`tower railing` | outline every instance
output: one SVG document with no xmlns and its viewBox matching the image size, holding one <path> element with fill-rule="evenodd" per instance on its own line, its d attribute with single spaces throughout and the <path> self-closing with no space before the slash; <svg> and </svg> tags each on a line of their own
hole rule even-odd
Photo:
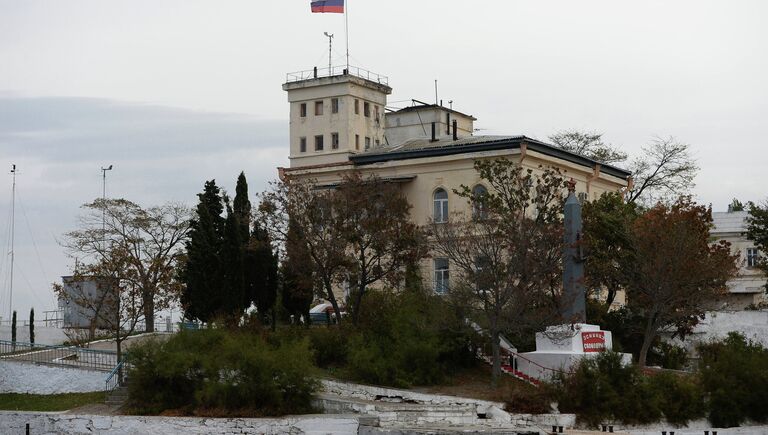
<svg viewBox="0 0 768 435">
<path fill-rule="evenodd" d="M 383 75 L 378 74 L 368 70 L 354 66 L 343 66 L 331 66 L 333 67 L 317 68 L 307 70 L 292 72 L 286 74 L 286 83 L 296 82 L 306 80 L 317 78 L 348 75 L 357 77 L 388 86 L 388 77 Z"/>
</svg>

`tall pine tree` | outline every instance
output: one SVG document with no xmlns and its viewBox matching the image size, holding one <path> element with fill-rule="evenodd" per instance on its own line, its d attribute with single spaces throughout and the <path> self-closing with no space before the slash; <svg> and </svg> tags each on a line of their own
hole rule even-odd
<svg viewBox="0 0 768 435">
<path fill-rule="evenodd" d="M 241 172 L 237 180 L 236 187 L 236 191 L 233 203 L 233 210 L 237 217 L 239 222 L 240 232 L 240 238 L 244 247 L 248 244 L 251 221 L 251 203 L 248 197 L 248 186 L 244 172 Z"/>
<path fill-rule="evenodd" d="M 199 202 L 197 206 L 186 246 L 187 250 L 187 260 L 182 270 L 181 274 L 185 287 L 181 295 L 181 303 L 184 309 L 185 317 L 191 320 L 196 319 L 206 322 L 212 321 L 222 303 L 221 282 L 221 271 L 222 267 L 221 254 L 225 220 L 222 216 L 223 204 L 221 189 L 215 184 L 215 180 L 206 181 L 203 193 L 198 194 Z"/>
</svg>

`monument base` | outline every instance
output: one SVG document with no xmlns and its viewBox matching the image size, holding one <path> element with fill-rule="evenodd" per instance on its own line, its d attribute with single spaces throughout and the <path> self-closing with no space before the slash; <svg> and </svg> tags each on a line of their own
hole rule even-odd
<svg viewBox="0 0 768 435">
<path fill-rule="evenodd" d="M 536 351 L 519 354 L 513 361 L 515 370 L 531 378 L 548 381 L 560 374 L 568 373 L 584 358 L 594 357 L 603 351 L 612 350 L 612 336 L 610 331 L 601 330 L 599 326 L 583 323 L 550 326 L 543 332 L 536 333 Z M 622 359 L 625 364 L 630 364 L 632 360 L 631 354 L 622 354 Z"/>
</svg>

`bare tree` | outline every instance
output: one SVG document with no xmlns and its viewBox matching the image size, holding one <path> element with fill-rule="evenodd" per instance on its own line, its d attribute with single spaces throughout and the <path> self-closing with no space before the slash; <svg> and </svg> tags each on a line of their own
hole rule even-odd
<svg viewBox="0 0 768 435">
<path fill-rule="evenodd" d="M 502 331 L 521 330 L 542 325 L 558 316 L 560 305 L 563 238 L 562 215 L 562 197 L 566 183 L 557 169 L 542 168 L 542 175 L 537 175 L 508 160 L 501 159 L 490 161 L 477 161 L 474 166 L 490 187 L 487 192 L 478 196 L 467 186 L 455 192 L 471 202 L 477 213 L 453 215 L 449 223 L 432 223 L 435 254 L 447 257 L 457 272 L 451 275 L 450 296 L 473 312 L 474 319 L 489 330 L 491 337 L 494 384 L 501 372 L 500 337 Z"/>
<path fill-rule="evenodd" d="M 333 195 L 333 210 L 341 218 L 335 221 L 342 225 L 341 233 L 346 242 L 346 249 L 349 260 L 346 265 L 347 275 L 353 289 L 350 295 L 350 302 L 354 325 L 358 323 L 362 300 L 369 286 L 376 283 L 385 283 L 397 288 L 404 278 L 406 264 L 414 264 L 427 255 L 426 242 L 419 227 L 412 223 L 409 214 L 411 206 L 395 184 L 386 182 L 375 176 L 364 178 L 356 172 L 343 178 Z"/>
<path fill-rule="evenodd" d="M 167 308 L 178 296 L 180 285 L 176 278 L 176 268 L 182 245 L 189 228 L 189 211 L 184 205 L 171 203 L 145 209 L 130 201 L 123 199 L 99 199 L 83 206 L 85 213 L 79 217 L 78 229 L 65 235 L 63 245 L 70 255 L 86 262 L 85 269 L 123 266 L 125 271 L 116 271 L 104 276 L 113 276 L 120 280 L 131 281 L 131 288 L 138 289 L 142 299 L 142 313 L 147 333 L 154 331 L 154 321 L 155 313 Z"/>
<path fill-rule="evenodd" d="M 333 291 L 334 285 L 340 283 L 344 278 L 344 268 L 348 263 L 346 252 L 346 241 L 343 234 L 343 225 L 339 222 L 340 216 L 333 212 L 333 191 L 329 189 L 315 189 L 315 180 L 305 179 L 287 179 L 283 181 L 271 183 L 272 189 L 261 195 L 261 203 L 258 208 L 259 218 L 270 233 L 273 240 L 284 244 L 288 242 L 300 244 L 313 263 L 305 266 L 314 270 L 314 275 L 321 281 L 323 292 L 322 296 L 330 302 L 336 316 L 337 322 L 341 322 L 341 309 Z"/>
<path fill-rule="evenodd" d="M 122 344 L 136 329 L 144 314 L 144 298 L 136 276 L 135 269 L 130 267 L 130 250 L 127 245 L 115 243 L 104 249 L 100 258 L 90 263 L 80 265 L 72 276 L 72 284 L 66 288 L 59 284 L 54 284 L 54 290 L 60 298 L 92 315 L 91 324 L 98 324 L 109 330 L 115 337 L 118 361 L 122 360 Z M 84 284 L 91 282 L 96 284 L 96 292 Z"/>
<path fill-rule="evenodd" d="M 690 191 L 695 185 L 693 181 L 699 169 L 689 151 L 689 145 L 678 141 L 672 136 L 665 138 L 655 138 L 650 145 L 642 148 L 642 156 L 635 159 L 630 167 L 634 182 L 627 192 L 627 202 L 651 204 L 655 202 L 677 197 Z"/>
<path fill-rule="evenodd" d="M 609 164 L 623 162 L 627 160 L 627 154 L 611 144 L 605 143 L 602 138 L 602 133 L 592 132 L 585 132 L 572 129 L 570 130 L 561 130 L 554 134 L 549 136 L 549 140 L 556 146 L 565 150 L 581 155 L 599 162 Z"/>
</svg>

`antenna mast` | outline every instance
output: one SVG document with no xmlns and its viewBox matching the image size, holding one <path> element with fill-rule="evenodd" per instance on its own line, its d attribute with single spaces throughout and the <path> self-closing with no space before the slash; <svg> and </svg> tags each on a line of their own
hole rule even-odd
<svg viewBox="0 0 768 435">
<path fill-rule="evenodd" d="M 12 208 L 11 231 L 11 249 L 10 253 L 11 257 L 10 274 L 10 286 L 9 309 L 9 319 L 12 317 L 13 307 L 12 303 L 13 299 L 13 283 L 14 263 L 15 251 L 14 253 L 15 230 L 15 200 L 16 178 L 17 171 L 15 164 L 12 164 L 11 174 L 13 178 L 12 191 Z"/>
<path fill-rule="evenodd" d="M 334 36 L 334 34 L 329 34 L 328 32 L 324 32 L 324 34 L 329 40 L 329 76 L 333 75 L 332 72 L 332 40 Z"/>
</svg>

